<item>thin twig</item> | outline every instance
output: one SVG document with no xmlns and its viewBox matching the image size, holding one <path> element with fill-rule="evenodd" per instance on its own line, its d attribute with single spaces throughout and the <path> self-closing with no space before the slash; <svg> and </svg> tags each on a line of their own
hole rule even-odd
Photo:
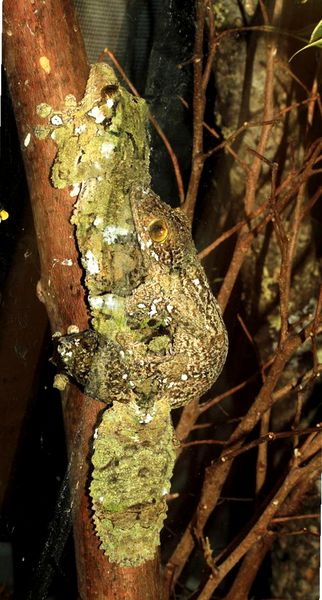
<svg viewBox="0 0 322 600">
<path fill-rule="evenodd" d="M 193 66 L 194 78 L 193 85 L 194 89 L 193 100 L 193 140 L 192 157 L 191 174 L 186 197 L 183 208 L 191 222 L 192 221 L 196 202 L 200 179 L 202 172 L 204 163 L 203 148 L 203 126 L 205 106 L 206 102 L 204 73 L 203 72 L 203 50 L 206 7 L 204 0 L 197 0 L 196 5 L 196 27 L 194 51 Z"/>
</svg>

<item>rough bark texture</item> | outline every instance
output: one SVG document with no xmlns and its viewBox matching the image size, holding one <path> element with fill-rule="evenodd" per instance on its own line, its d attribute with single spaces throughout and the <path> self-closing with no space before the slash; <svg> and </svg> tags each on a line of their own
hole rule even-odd
<svg viewBox="0 0 322 600">
<path fill-rule="evenodd" d="M 19 0 L 14 5 L 8 0 L 4 4 L 4 45 L 5 65 L 14 107 L 32 205 L 41 266 L 41 282 L 39 286 L 39 297 L 46 305 L 52 329 L 65 331 L 70 324 L 75 323 L 83 330 L 87 324 L 87 313 L 81 281 L 82 272 L 79 266 L 72 228 L 69 222 L 73 201 L 68 192 L 55 190 L 50 186 L 49 175 L 55 152 L 54 144 L 46 141 L 40 142 L 35 139 L 32 128 L 40 121 L 35 109 L 42 101 L 57 106 L 62 103 L 66 94 L 72 93 L 79 99 L 84 91 L 88 68 L 83 42 L 71 3 L 66 0 L 50 0 L 45 3 L 36 0 L 30 3 Z M 76 388 L 71 387 L 63 402 L 67 441 L 67 446 L 71 449 L 79 422 L 83 422 L 82 439 L 78 462 L 71 475 L 72 484 L 79 480 L 78 490 L 79 496 L 75 501 L 74 529 L 79 587 L 79 596 L 83 599 L 151 600 L 160 598 L 162 593 L 158 590 L 159 560 L 151 561 L 136 569 L 121 569 L 109 563 L 99 548 L 99 542 L 94 533 L 87 489 L 87 473 L 89 446 L 99 410 L 103 407 L 98 402 L 86 401 Z M 78 469 L 79 464 L 83 466 L 80 481 Z"/>
</svg>

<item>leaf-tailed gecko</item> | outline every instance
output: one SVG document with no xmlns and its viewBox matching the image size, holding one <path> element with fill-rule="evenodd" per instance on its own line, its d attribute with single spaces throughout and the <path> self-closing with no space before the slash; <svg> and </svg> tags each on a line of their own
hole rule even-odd
<svg viewBox="0 0 322 600">
<path fill-rule="evenodd" d="M 211 387 L 220 373 L 227 354 L 227 335 L 219 306 L 210 289 L 206 276 L 197 256 L 186 217 L 180 209 L 173 209 L 150 190 L 149 149 L 146 124 L 147 108 L 143 100 L 135 98 L 120 85 L 111 67 L 102 63 L 92 66 L 83 101 L 78 104 L 73 96 L 67 96 L 64 110 L 56 111 L 46 104 L 38 105 L 38 114 L 47 119 L 48 124 L 37 129 L 37 136 L 43 138 L 51 134 L 58 148 L 50 179 L 56 188 L 71 186 L 71 193 L 77 195 L 72 221 L 75 225 L 76 238 L 85 275 L 85 283 L 91 316 L 91 328 L 84 332 L 58 336 L 57 349 L 63 371 L 80 384 L 88 395 L 109 405 L 94 436 L 93 470 L 90 488 L 96 529 L 103 550 L 111 560 L 125 566 L 134 566 L 153 558 L 166 512 L 165 498 L 169 491 L 175 456 L 175 442 L 170 411 L 198 398 Z"/>
</svg>

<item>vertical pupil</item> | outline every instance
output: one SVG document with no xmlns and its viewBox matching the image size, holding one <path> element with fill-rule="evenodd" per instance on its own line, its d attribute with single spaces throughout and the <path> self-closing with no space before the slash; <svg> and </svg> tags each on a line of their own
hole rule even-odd
<svg viewBox="0 0 322 600">
<path fill-rule="evenodd" d="M 153 232 L 158 236 L 158 235 L 162 235 L 162 234 L 164 230 L 162 226 L 160 225 L 155 225 L 154 228 Z"/>
</svg>

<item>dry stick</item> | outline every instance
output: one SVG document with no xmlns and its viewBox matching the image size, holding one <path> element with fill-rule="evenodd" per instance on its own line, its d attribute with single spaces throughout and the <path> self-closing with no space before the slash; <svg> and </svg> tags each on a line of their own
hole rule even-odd
<svg viewBox="0 0 322 600">
<path fill-rule="evenodd" d="M 199 259 L 201 260 L 207 256 L 215 249 L 225 241 L 228 239 L 242 228 L 247 223 L 244 221 L 238 223 L 225 232 L 220 236 L 213 242 L 201 251 L 198 254 Z"/>
<path fill-rule="evenodd" d="M 185 198 L 183 182 L 180 168 L 178 160 L 174 151 L 166 135 L 156 120 L 150 112 L 149 114 L 149 119 L 152 124 L 165 145 L 171 160 L 175 174 L 180 202 L 181 206 L 184 202 L 184 198 Z M 141 97 L 138 91 L 128 77 L 113 52 L 109 48 L 105 48 L 101 54 L 98 60 L 102 60 L 102 55 L 108 55 L 122 77 L 126 82 L 128 86 L 136 97 Z"/>
<path fill-rule="evenodd" d="M 300 520 L 320 518 L 320 513 L 309 513 L 307 514 L 297 515 L 293 515 L 281 517 L 277 517 L 271 520 L 272 523 L 280 523 L 298 520 Z"/>
<path fill-rule="evenodd" d="M 279 349 L 275 357 L 266 379 L 257 397 L 240 424 L 233 433 L 231 437 L 231 442 L 235 442 L 250 432 L 255 426 L 266 410 L 274 404 L 274 389 L 287 363 L 291 358 L 296 350 L 310 337 L 314 326 L 311 322 L 306 328 L 296 335 L 289 334 L 287 338 Z M 322 332 L 322 326 L 317 330 Z"/>
<path fill-rule="evenodd" d="M 267 553 L 270 549 L 278 534 L 269 531 L 258 540 L 246 553 L 243 559 L 240 569 L 235 578 L 232 586 L 229 592 L 225 597 L 225 600 L 235 600 L 240 599 L 240 600 L 248 598 L 251 587 L 258 573 L 259 568 Z"/>
<path fill-rule="evenodd" d="M 308 117 L 307 122 L 308 120 L 308 126 L 311 127 L 313 122 L 313 118 L 315 105 L 315 102 L 316 101 L 312 100 L 309 105 L 308 110 Z M 318 79 L 316 76 L 315 78 L 312 85 L 312 96 L 318 92 L 318 85 L 319 87 Z M 321 117 L 322 115 L 322 106 L 320 97 L 317 98 L 317 102 L 320 112 Z"/>
<path fill-rule="evenodd" d="M 318 434 L 322 433 L 322 424 L 317 424 L 315 427 L 294 429 L 292 431 L 282 432 L 268 432 L 262 435 L 258 438 L 247 444 L 234 450 L 231 450 L 221 455 L 220 460 L 223 461 L 231 460 L 244 453 L 252 449 L 261 445 L 281 439 L 298 438 L 303 435 L 313 434 L 318 433 Z M 212 445 L 227 445 L 227 441 L 223 440 L 206 439 L 204 440 L 196 440 L 182 444 L 182 448 L 186 448 L 195 445 L 203 445 L 207 444 Z"/>
<path fill-rule="evenodd" d="M 280 388 L 272 394 L 273 402 L 274 403 L 280 400 L 292 392 L 294 392 L 298 389 L 303 390 L 308 384 L 312 383 L 315 378 L 319 377 L 322 372 L 322 367 L 320 363 L 317 368 L 301 373 L 297 378 Z M 218 404 L 227 397 L 229 397 L 245 387 L 259 375 L 259 370 L 247 379 L 236 386 L 210 400 L 199 405 L 198 414 L 201 414 L 213 406 Z M 268 364 L 272 363 L 273 359 L 270 359 L 262 368 L 266 368 Z"/>
<path fill-rule="evenodd" d="M 268 222 L 272 219 L 272 215 L 266 215 L 253 231 L 246 231 L 246 227 L 241 229 L 229 268 L 219 294 L 218 299 L 223 310 L 226 306 L 243 262 L 245 254 L 251 246 L 254 238 L 254 234 L 263 231 Z M 284 198 L 276 204 L 276 209 L 280 212 L 287 204 L 294 193 L 296 188 L 306 181 L 308 178 L 317 172 L 313 168 L 322 146 L 322 140 L 320 139 L 311 145 L 309 149 L 305 166 L 299 176 L 299 181 L 294 183 L 294 189 L 291 184 L 291 189 L 285 194 Z M 279 195 L 281 185 L 276 191 L 276 195 Z"/>
<path fill-rule="evenodd" d="M 302 42 L 307 43 L 306 39 L 300 36 L 286 30 L 281 29 L 276 27 L 263 25 L 264 26 L 250 26 L 234 28 L 228 29 L 218 34 L 217 39 L 217 44 L 225 37 L 236 34 L 246 32 L 260 32 L 270 34 L 276 34 L 296 39 Z"/>
<path fill-rule="evenodd" d="M 293 420 L 292 429 L 295 430 L 299 427 L 301 421 L 304 402 L 304 393 L 301 385 L 299 389 L 297 390 L 295 408 L 294 418 Z M 297 435 L 295 439 L 294 437 L 294 446 L 293 444 L 294 452 L 297 447 L 298 447 L 299 441 L 299 439 Z"/>
<path fill-rule="evenodd" d="M 302 213 L 301 218 L 302 219 L 309 213 L 316 203 L 320 198 L 322 194 L 322 186 L 319 186 L 316 191 L 312 197 L 306 204 L 304 208 Z"/>
<path fill-rule="evenodd" d="M 290 394 L 290 392 L 299 391 L 303 390 L 306 386 L 314 381 L 314 379 L 320 376 L 322 371 L 321 365 L 320 365 L 316 372 L 315 369 L 312 369 L 303 373 L 299 375 L 296 381 L 292 381 L 286 384 L 275 392 L 272 395 L 274 403 L 281 399 Z"/>
<path fill-rule="evenodd" d="M 304 197 L 306 185 L 302 184 L 299 189 L 296 202 L 293 220 L 290 226 L 290 230 L 287 234 L 285 230 L 279 214 L 275 213 L 275 208 L 273 208 L 274 212 L 274 217 L 272 221 L 281 253 L 281 264 L 279 278 L 280 306 L 281 327 L 280 334 L 279 344 L 282 345 L 284 340 L 287 336 L 289 327 L 288 322 L 291 282 L 292 266 L 301 223 L 302 206 L 304 201 Z"/>
<path fill-rule="evenodd" d="M 196 515 L 197 522 L 195 524 L 195 518 L 190 522 L 170 560 L 167 566 L 169 580 L 173 580 L 178 577 L 195 544 L 194 536 L 199 537 L 221 494 L 222 488 L 230 469 L 230 460 L 221 460 L 207 467 L 200 500 L 197 508 Z M 286 364 L 295 352 L 310 336 L 313 329 L 312 323 L 299 334 L 289 336 L 282 347 L 276 355 L 266 379 L 256 399 L 240 423 L 236 428 L 230 438 L 230 443 L 237 445 L 232 449 L 237 449 L 242 440 L 256 425 L 264 413 L 274 402 L 273 392 L 284 369 Z"/>
<path fill-rule="evenodd" d="M 232 388 L 210 400 L 203 403 L 199 405 L 199 414 L 201 414 L 210 408 L 220 403 L 224 399 L 233 395 L 237 392 L 242 389 L 254 379 L 259 374 L 257 372 L 251 376 L 247 379 Z"/>
<path fill-rule="evenodd" d="M 312 347 L 313 361 L 313 371 L 318 374 L 320 366 L 320 362 L 318 356 L 318 352 L 317 335 L 319 321 L 321 317 L 322 305 L 322 283 L 319 290 L 319 294 L 316 309 L 314 321 L 314 326 L 311 338 Z"/>
<path fill-rule="evenodd" d="M 320 431 L 315 430 L 310 433 L 307 439 L 303 442 L 302 446 L 295 454 L 298 461 L 305 462 L 310 456 L 312 452 L 312 448 L 317 446 L 316 445 L 320 443 Z M 316 426 L 320 429 L 322 425 L 321 423 Z"/>
<path fill-rule="evenodd" d="M 318 458 L 321 448 L 322 440 L 320 436 L 319 439 L 315 439 L 316 444 L 308 444 L 308 440 L 306 440 L 299 452 L 291 461 L 289 473 L 296 468 L 301 468 L 304 464 L 306 460 L 301 460 L 301 464 L 298 457 L 303 455 L 303 446 L 306 445 L 309 447 L 309 453 L 307 459 L 313 460 L 316 456 Z M 217 564 L 222 563 L 223 559 L 229 556 L 230 552 L 236 548 L 239 543 L 238 535 L 226 548 L 219 553 L 213 562 L 213 564 Z M 255 514 L 253 521 L 256 528 L 256 516 Z M 274 498 L 273 503 L 274 505 Z M 285 509 L 284 512 L 285 515 Z"/>
<path fill-rule="evenodd" d="M 203 52 L 204 32 L 206 12 L 206 6 L 204 0 L 197 0 L 196 5 L 196 27 L 194 51 L 193 66 L 194 77 L 193 84 L 194 91 L 193 96 L 193 135 L 192 160 L 191 173 L 186 197 L 183 208 L 189 219 L 192 222 L 200 179 L 204 163 L 203 148 L 203 126 L 206 97 L 203 81 Z"/>
<path fill-rule="evenodd" d="M 312 175 L 312 165 L 314 164 L 322 146 L 322 141 L 318 140 L 317 142 L 313 143 L 307 152 L 306 158 L 307 162 L 302 172 L 298 177 L 299 181 L 296 181 L 296 176 L 292 172 L 280 185 L 275 192 L 277 196 L 292 182 L 291 188 L 285 195 L 282 200 L 277 202 L 276 209 L 280 211 L 284 209 L 297 187 L 300 188 L 303 183 Z M 198 416 L 198 402 L 191 402 L 183 409 L 177 430 L 180 440 L 185 439 Z M 272 213 L 267 213 L 254 229 L 245 234 L 243 240 L 245 251 L 250 247 L 257 232 L 263 231 L 267 224 L 272 219 Z M 293 390 L 297 384 L 290 383 L 284 386 L 283 390 L 274 393 L 274 401 L 287 394 L 287 391 Z M 212 400 L 199 407 L 200 413 L 221 401 L 221 397 L 217 399 Z M 256 209 L 252 215 L 252 218 L 259 216 L 270 203 L 270 199 Z M 322 192 L 322 185 L 308 204 L 311 206 L 315 204 Z M 305 217 L 306 209 L 303 209 L 301 218 Z M 241 228 L 246 222 L 238 223 Z M 266 365 L 268 366 L 272 363 L 272 358 Z M 227 232 L 222 236 L 228 236 L 229 232 Z M 252 376 L 247 382 L 251 380 L 255 376 Z M 182 452 L 179 447 L 178 453 Z M 299 326 L 299 322 L 295 324 Z"/>
<path fill-rule="evenodd" d="M 204 154 L 205 160 L 221 150 L 226 148 L 227 144 L 234 142 L 238 137 L 248 129 L 256 127 L 262 127 L 265 125 L 273 125 L 275 124 L 284 117 L 290 112 L 301 107 L 308 105 L 313 101 L 319 101 L 320 97 L 318 93 L 316 95 L 304 100 L 292 103 L 291 105 L 285 107 L 276 113 L 275 112 L 272 119 L 265 121 L 264 120 L 258 121 L 245 122 L 236 130 L 222 142 Z"/>
<path fill-rule="evenodd" d="M 170 578 L 172 577 L 173 569 L 176 569 L 176 576 L 178 575 L 191 551 L 194 545 L 194 542 L 192 534 L 192 523 L 190 523 L 178 547 L 169 563 L 168 568 L 170 572 Z M 242 262 L 235 259 L 232 266 L 231 273 L 227 276 L 231 275 L 230 287 L 229 294 L 226 293 L 226 301 L 222 304 L 225 306 L 238 273 Z M 217 477 L 218 488 L 221 489 L 229 469 L 226 464 L 221 464 L 217 469 L 216 473 Z M 241 243 L 240 248 L 242 255 L 250 246 L 253 239 L 253 233 L 246 233 Z M 267 217 L 261 222 L 261 229 L 263 229 L 269 220 Z M 291 108 L 287 107 L 283 112 L 285 114 Z M 203 507 L 206 513 L 207 506 L 205 503 Z M 214 490 L 214 496 L 216 496 L 216 490 Z M 237 251 L 234 256 L 238 255 Z M 272 53 L 270 58 L 273 58 Z M 262 149 L 258 147 L 257 150 Z M 201 502 L 199 506 L 203 505 Z M 271 125 L 272 121 L 268 124 Z M 303 177 L 304 180 L 307 177 Z"/>
<path fill-rule="evenodd" d="M 275 441 L 279 439 L 286 439 L 310 434 L 313 435 L 322 433 L 321 424 L 318 424 L 314 427 L 302 429 L 295 429 L 291 431 L 285 432 L 269 432 L 261 436 L 256 440 L 254 440 L 248 444 L 234 450 L 229 451 L 223 454 L 220 459 L 221 461 L 231 460 L 255 447 L 264 443 L 269 442 Z"/>
<path fill-rule="evenodd" d="M 278 532 L 278 536 L 280 537 L 285 536 L 294 536 L 303 535 L 303 534 L 312 536 L 320 538 L 320 534 L 317 532 L 310 531 L 306 526 L 300 529 L 291 531 L 287 529 L 283 529 Z"/>
<path fill-rule="evenodd" d="M 224 578 L 252 546 L 255 543 L 260 540 L 264 533 L 267 529 L 271 521 L 290 492 L 297 484 L 300 480 L 306 477 L 312 477 L 313 474 L 318 474 L 320 469 L 320 454 L 314 456 L 307 465 L 302 467 L 294 463 L 284 481 L 269 504 L 264 510 L 254 525 L 235 549 L 228 556 L 215 572 L 213 571 L 203 589 L 196 600 L 210 600 L 212 594 Z M 322 438 L 318 448 L 321 450 L 322 444 Z"/>
<path fill-rule="evenodd" d="M 177 429 L 177 433 L 179 440 L 185 439 L 188 435 L 194 423 L 200 414 L 212 406 L 218 404 L 221 400 L 229 395 L 228 391 L 222 395 L 200 406 L 196 403 L 190 403 L 183 411 Z M 302 384 L 301 380 L 303 376 L 301 375 L 296 382 L 291 382 L 287 384 L 282 388 L 273 394 L 273 402 L 277 401 Z M 313 150 L 308 152 L 310 162 L 304 171 L 304 181 L 308 177 L 311 168 L 311 164 L 314 164 L 316 157 L 320 150 L 321 141 L 319 144 L 314 144 Z M 233 394 L 247 384 L 254 376 L 253 376 L 246 381 L 229 391 Z M 322 188 L 319 188 L 310 203 L 314 204 L 321 195 Z M 266 216 L 264 220 L 258 225 L 258 230 L 263 229 L 270 217 Z M 283 189 L 291 177 L 287 177 L 284 182 L 280 185 L 276 193 Z M 261 206 L 253 213 L 253 217 L 258 216 L 265 206 Z M 253 234 L 251 231 L 246 243 L 252 244 Z M 302 213 L 301 218 L 307 213 L 305 208 Z M 178 448 L 178 456 L 181 452 L 183 448 Z M 272 363 L 270 359 L 266 366 Z M 306 381 L 310 380 L 311 374 L 310 374 Z M 301 188 L 301 183 L 298 187 Z"/>
<path fill-rule="evenodd" d="M 220 137 L 216 130 L 211 127 L 204 121 L 203 120 L 202 124 L 205 129 L 214 137 L 217 139 L 221 138 Z M 180 96 L 177 97 L 186 109 L 190 109 L 188 102 L 182 97 Z"/>
<path fill-rule="evenodd" d="M 206 3 L 201 0 L 197 0 L 197 24 L 195 40 L 194 59 L 194 101 L 193 108 L 194 116 L 193 123 L 194 127 L 192 164 L 191 175 L 185 202 L 183 207 L 189 218 L 192 220 L 201 174 L 205 160 L 214 152 L 227 145 L 228 139 L 210 152 L 203 154 L 203 144 L 202 133 L 203 119 L 205 107 L 205 95 L 211 72 L 213 62 L 219 41 L 229 32 L 224 32 L 216 36 L 214 28 L 213 16 L 210 10 L 208 11 L 210 30 L 210 39 L 208 55 L 204 71 L 202 73 L 202 58 L 203 36 L 205 21 L 206 7 Z M 272 31 L 266 27 L 262 28 L 245 28 L 248 30 Z M 266 126 L 272 126 L 275 122 L 265 118 Z M 268 95 L 265 94 L 265 105 L 270 111 L 270 102 L 267 102 Z M 266 132 L 264 124 L 262 131 L 262 136 L 268 135 L 269 131 Z M 244 124 L 239 131 L 243 131 L 249 124 Z M 261 140 L 259 144 L 259 150 L 261 147 Z M 245 163 L 242 167 L 246 168 Z"/>
<path fill-rule="evenodd" d="M 255 471 L 256 475 L 256 481 L 255 486 L 257 496 L 265 482 L 267 470 L 268 443 L 261 443 L 258 447 L 258 452 Z M 271 412 L 269 409 L 263 416 L 261 420 L 260 430 L 261 438 L 265 441 L 264 439 L 269 431 L 270 417 Z M 236 315 L 246 336 L 254 348 L 258 359 L 259 358 L 257 346 L 245 323 L 239 314 Z M 262 376 L 262 383 L 265 379 L 265 372 L 263 367 L 260 371 Z"/>
<path fill-rule="evenodd" d="M 258 495 L 264 485 L 266 478 L 267 472 L 268 450 L 268 444 L 265 440 L 265 443 L 258 445 L 258 453 L 256 463 L 256 472 L 255 470 L 256 480 L 255 485 L 256 495 Z M 265 412 L 261 420 L 260 428 L 260 432 L 261 436 L 265 437 L 269 435 L 269 429 L 271 413 L 270 409 Z"/>
<path fill-rule="evenodd" d="M 251 376 L 251 377 L 223 393 L 208 401 L 201 404 L 194 402 L 189 403 L 182 412 L 179 422 L 176 429 L 176 436 L 179 441 L 183 441 L 194 427 L 193 426 L 196 421 L 201 414 L 210 408 L 217 405 L 227 397 L 229 397 L 236 393 L 243 388 L 258 376 L 258 372 L 257 372 Z M 177 458 L 181 453 L 184 447 L 180 445 L 177 451 Z M 196 426 L 197 428 L 202 426 Z"/>
<path fill-rule="evenodd" d="M 234 600 L 248 597 L 251 587 L 258 573 L 259 568 L 266 554 L 270 549 L 273 543 L 278 536 L 278 532 L 268 531 L 261 539 L 250 548 L 244 557 L 242 563 L 231 588 L 225 599 L 226 600 Z M 291 492 L 278 513 L 280 515 L 289 515 L 297 511 L 301 503 L 304 496 L 312 485 L 312 478 L 307 478 L 306 480 L 302 480 Z M 283 520 L 283 516 L 279 517 L 275 517 L 271 520 L 271 524 Z M 284 517 L 288 519 L 293 517 Z"/>
<path fill-rule="evenodd" d="M 270 203 L 271 199 L 270 198 L 266 201 L 250 214 L 246 220 L 241 221 L 235 225 L 225 232 L 213 242 L 205 248 L 198 253 L 199 260 L 201 260 L 207 256 L 211 252 L 235 233 L 247 225 L 249 228 L 252 221 L 260 216 L 266 210 Z M 294 174 L 293 173 L 288 176 L 276 190 L 276 196 L 278 196 L 282 191 L 294 178 Z M 319 195 L 314 199 L 314 203 L 319 199 Z M 253 230 L 254 234 L 256 231 L 256 226 Z M 320 193 L 322 193 L 322 187 Z M 280 210 L 281 208 L 280 204 L 279 206 Z"/>
<path fill-rule="evenodd" d="M 225 310 L 231 293 L 239 272 L 244 260 L 246 250 L 244 237 L 247 230 L 245 225 L 240 231 L 232 259 L 219 293 L 218 297 L 218 301 L 222 309 Z M 272 44 L 267 51 L 267 65 L 264 95 L 264 109 L 263 120 L 270 122 L 273 118 L 273 98 L 274 76 L 274 58 L 276 50 L 276 46 Z M 259 157 L 255 157 L 254 161 L 246 178 L 246 191 L 244 203 L 244 207 L 246 216 L 250 214 L 254 207 L 256 191 L 259 177 L 261 171 L 262 163 Z M 272 125 L 271 123 L 262 127 L 260 138 L 256 151 L 259 155 L 264 155 Z"/>
</svg>

